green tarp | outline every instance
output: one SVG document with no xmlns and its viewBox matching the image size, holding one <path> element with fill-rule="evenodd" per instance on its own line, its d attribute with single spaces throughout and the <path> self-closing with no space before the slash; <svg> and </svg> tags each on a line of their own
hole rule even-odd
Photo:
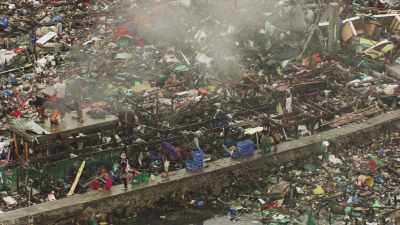
<svg viewBox="0 0 400 225">
<path fill-rule="evenodd" d="M 19 169 L 17 168 L 0 168 L 0 190 L 16 190 L 17 188 L 17 181 Z"/>
</svg>

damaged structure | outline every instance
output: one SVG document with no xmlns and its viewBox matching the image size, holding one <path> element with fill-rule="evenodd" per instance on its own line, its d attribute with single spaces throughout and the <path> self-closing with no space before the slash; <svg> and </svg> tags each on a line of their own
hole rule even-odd
<svg viewBox="0 0 400 225">
<path fill-rule="evenodd" d="M 329 146 L 340 142 L 342 129 L 356 126 L 353 136 L 358 136 L 371 123 L 383 131 L 396 133 L 400 90 L 398 79 L 400 73 L 399 44 L 400 15 L 396 1 L 325 1 L 321 0 L 289 1 L 256 0 L 174 1 L 77 0 L 71 1 L 25 1 L 12 0 L 0 4 L 0 35 L 1 115 L 2 141 L 0 145 L 0 221 L 6 224 L 84 224 L 99 219 L 94 211 L 81 216 L 78 211 L 86 208 L 97 209 L 110 215 L 108 220 L 98 224 L 113 224 L 113 211 L 95 206 L 104 199 L 120 199 L 147 190 L 151 193 L 162 185 L 173 187 L 159 194 L 168 195 L 174 187 L 185 194 L 188 188 L 177 188 L 178 182 L 204 177 L 214 179 L 214 169 L 224 174 L 239 170 L 256 161 L 266 167 L 276 166 L 272 160 L 284 154 L 281 148 L 300 145 L 295 153 L 281 162 L 296 161 L 302 168 L 309 164 L 305 159 L 310 156 L 321 169 L 304 168 L 313 172 L 328 171 L 321 181 L 339 184 L 330 174 L 339 172 L 325 165 L 339 164 L 350 170 L 358 165 L 347 165 L 352 155 L 344 155 Z M 377 224 L 395 224 L 395 219 L 382 221 L 376 213 L 368 214 L 370 207 L 358 206 L 339 197 L 343 190 L 329 184 L 321 184 L 311 190 L 307 184 L 299 195 L 313 195 L 335 199 L 343 209 L 328 224 L 346 224 L 367 218 Z M 280 187 L 271 186 L 267 193 L 269 202 L 259 200 L 263 219 L 276 213 L 268 210 L 297 208 L 296 204 L 280 202 L 286 197 L 275 193 Z M 367 175 L 358 171 L 361 179 L 358 193 L 379 194 L 369 180 L 376 179 L 378 169 L 371 169 Z M 384 187 L 395 196 L 397 181 L 389 176 L 398 176 L 398 167 L 391 161 L 390 174 L 380 174 L 383 181 L 393 182 Z M 135 199 L 126 214 L 132 214 L 142 207 L 150 207 L 144 201 L 156 203 L 157 197 L 145 200 Z M 79 208 L 57 222 L 50 216 L 42 218 L 38 215 L 46 214 L 60 216 L 60 211 L 69 208 L 68 203 Z M 397 159 L 396 134 L 391 134 L 384 146 L 389 146 L 391 155 Z M 326 215 L 316 205 L 310 205 L 309 219 L 315 214 L 322 225 Z M 285 224 L 292 224 L 305 213 L 298 211 L 297 218 L 292 214 Z M 357 152 L 352 159 L 359 162 L 368 156 Z M 360 146 L 364 140 L 354 138 L 348 145 Z M 110 186 L 120 184 L 124 184 L 125 190 L 118 191 Z M 305 175 L 289 166 L 285 170 Z M 371 168 L 380 160 L 370 159 Z M 101 187 L 107 191 L 95 197 Z M 42 211 L 33 208 L 41 205 L 47 208 Z M 388 209 L 381 204 L 373 209 Z M 291 201 L 305 202 L 292 196 Z M 349 175 L 344 178 L 351 187 Z M 370 148 L 373 155 L 377 146 Z M 260 168 L 249 166 L 250 171 Z M 289 183 L 273 182 L 285 186 Z M 300 186 L 299 182 L 288 182 Z M 273 220 L 264 223 L 274 224 Z"/>
</svg>

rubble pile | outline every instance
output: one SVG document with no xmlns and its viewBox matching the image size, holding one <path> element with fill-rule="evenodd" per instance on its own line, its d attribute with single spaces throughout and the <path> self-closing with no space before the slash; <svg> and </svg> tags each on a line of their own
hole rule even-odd
<svg viewBox="0 0 400 225">
<path fill-rule="evenodd" d="M 8 128 L 5 119 L 10 116 L 13 117 L 25 117 L 30 118 L 34 116 L 34 111 L 31 107 L 30 101 L 44 89 L 55 82 L 58 77 L 56 67 L 62 64 L 66 51 L 71 48 L 74 40 L 81 39 L 84 35 L 84 28 L 93 23 L 94 18 L 86 16 L 90 10 L 84 2 L 72 1 L 55 1 L 51 2 L 31 1 L 11 1 L 1 3 L 1 8 L 0 13 L 2 20 L 1 33 L 1 64 L 2 84 L 1 88 L 2 120 L 2 129 Z"/>
<path fill-rule="evenodd" d="M 188 5 L 185 1 L 157 2 L 72 2 L 64 3 L 26 5 L 33 12 L 20 12 L 14 3 L 3 9 L 8 24 L 2 33 L 10 43 L 8 36 L 14 33 L 29 37 L 26 45 L 13 39 L 15 44 L 4 49 L 11 52 L 17 49 L 24 52 L 23 63 L 9 58 L 4 73 L 8 76 L 3 87 L 4 99 L 3 118 L 31 118 L 38 122 L 52 111 L 52 98 L 63 86 L 56 83 L 67 83 L 65 98 L 67 109 L 73 109 L 76 79 L 83 80 L 80 92 L 85 107 L 100 108 L 119 114 L 124 111 L 132 111 L 138 127 L 148 126 L 160 129 L 169 129 L 192 122 L 209 120 L 219 110 L 232 116 L 232 120 L 255 120 L 255 115 L 264 115 L 272 120 L 286 139 L 308 133 L 313 133 L 325 127 L 337 127 L 353 121 L 365 119 L 391 107 L 397 107 L 396 95 L 398 87 L 394 78 L 372 70 L 371 66 L 383 67 L 395 53 L 394 43 L 391 39 L 384 43 L 373 39 L 374 32 L 353 34 L 348 38 L 342 30 L 342 43 L 347 51 L 339 52 L 335 59 L 321 50 L 326 46 L 325 22 L 318 23 L 320 34 L 317 38 L 314 24 L 325 19 L 325 6 L 320 8 L 311 1 L 304 5 L 283 1 L 278 4 L 262 1 L 236 5 L 219 3 L 208 4 L 201 1 Z M 18 21 L 32 30 L 37 30 L 32 34 L 14 30 Z M 372 57 L 367 52 L 375 51 L 374 46 L 384 46 L 385 50 Z M 348 64 L 343 57 L 349 57 L 357 56 L 361 61 Z M 224 16 L 212 14 L 227 9 L 237 10 Z M 22 21 L 32 17 L 40 24 L 28 24 Z M 376 30 L 382 30 L 386 24 L 375 24 Z M 355 52 L 359 47 L 364 48 L 364 53 Z M 360 38 L 360 45 L 354 44 Z M 355 19 L 345 23 L 355 23 Z M 41 111 L 43 107 L 51 110 Z M 369 25 L 368 21 L 360 25 Z M 25 68 L 29 64 L 33 69 Z"/>
<path fill-rule="evenodd" d="M 241 224 L 247 222 L 254 224 L 328 224 L 336 225 L 343 224 L 397 224 L 399 197 L 398 162 L 400 158 L 398 151 L 399 133 L 395 132 L 390 136 L 382 136 L 367 140 L 361 144 L 345 146 L 335 146 L 324 143 L 328 150 L 323 157 L 317 156 L 307 160 L 294 162 L 276 167 L 271 170 L 265 170 L 250 174 L 237 176 L 231 174 L 232 185 L 225 187 L 219 195 L 205 189 L 189 193 L 179 200 L 175 197 L 160 202 L 157 214 L 166 215 L 166 223 L 174 223 L 174 217 L 168 218 L 170 214 L 170 204 L 183 209 L 195 209 L 206 212 L 210 208 L 228 215 L 232 222 Z"/>
<path fill-rule="evenodd" d="M 306 0 L 301 3 L 294 1 L 251 0 L 231 1 L 153 1 L 125 0 L 24 1 L 10 0 L 0 4 L 0 71 L 1 78 L 0 115 L 4 138 L 0 145 L 0 167 L 18 167 L 21 160 L 32 172 L 32 183 L 26 183 L 32 190 L 24 189 L 19 205 L 7 199 L 14 208 L 44 201 L 53 189 L 57 198 L 66 196 L 76 178 L 80 181 L 76 192 L 85 192 L 101 164 L 110 170 L 115 183 L 120 183 L 118 163 L 122 151 L 125 155 L 125 165 L 146 173 L 138 180 L 162 174 L 171 163 L 171 169 L 201 170 L 204 161 L 210 161 L 226 157 L 238 158 L 252 154 L 256 148 L 271 153 L 274 145 L 366 119 L 397 108 L 400 89 L 398 82 L 399 73 L 398 30 L 400 20 L 397 1 L 347 1 L 331 2 Z M 349 186 L 352 175 L 340 175 L 339 171 L 367 155 L 360 153 L 358 159 L 329 158 L 328 167 L 313 168 L 309 176 L 314 180 L 340 182 L 333 179 L 333 173 Z M 86 128 L 103 123 L 111 115 L 118 115 L 118 126 L 89 133 Z M 314 189 L 323 198 L 334 189 L 324 182 Z M 56 172 L 46 176 L 49 182 L 43 183 L 43 168 L 53 168 Z M 82 172 L 78 172 L 83 160 L 94 162 Z M 289 181 L 305 192 L 309 185 Z M 360 183 L 376 179 L 363 173 Z M 363 206 L 351 208 L 359 212 L 369 207 Z M 72 123 L 74 132 L 63 132 Z M 303 170 L 295 169 L 291 173 L 307 174 Z M 108 161 L 100 154 L 111 153 Z M 17 141 L 19 133 L 24 133 L 22 141 Z M 3 196 L 8 197 L 12 191 L 6 190 Z M 310 203 L 303 198 L 294 202 Z"/>
</svg>

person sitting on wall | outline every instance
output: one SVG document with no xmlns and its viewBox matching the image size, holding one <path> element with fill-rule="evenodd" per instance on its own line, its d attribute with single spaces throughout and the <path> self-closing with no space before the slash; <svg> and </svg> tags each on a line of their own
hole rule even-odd
<svg viewBox="0 0 400 225">
<path fill-rule="evenodd" d="M 56 199 L 55 195 L 55 191 L 50 191 L 52 192 L 48 193 L 47 197 L 47 201 L 55 201 Z"/>
<path fill-rule="evenodd" d="M 90 190 L 96 191 L 97 190 L 100 188 L 100 183 L 98 179 L 94 179 L 96 180 L 92 180 L 89 184 Z"/>
<path fill-rule="evenodd" d="M 109 173 L 106 168 L 102 168 L 101 171 L 101 175 L 100 173 L 101 180 L 103 183 L 103 189 L 106 190 L 110 190 L 112 188 L 113 184 L 111 175 Z"/>
</svg>

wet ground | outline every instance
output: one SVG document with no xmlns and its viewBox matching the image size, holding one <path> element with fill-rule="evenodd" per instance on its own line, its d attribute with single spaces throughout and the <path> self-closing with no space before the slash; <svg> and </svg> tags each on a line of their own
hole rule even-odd
<svg viewBox="0 0 400 225">
<path fill-rule="evenodd" d="M 252 218 L 250 217 L 242 217 L 235 221 L 231 221 L 228 216 L 220 216 L 206 220 L 199 224 L 206 225 L 226 225 L 230 224 L 239 225 L 251 225 L 249 224 L 256 225 L 261 225 L 262 223 L 256 220 L 252 220 Z"/>
<path fill-rule="evenodd" d="M 233 222 L 228 215 L 228 212 L 222 209 L 185 209 L 185 210 L 169 213 L 171 214 L 161 215 L 157 213 L 151 214 L 146 215 L 148 216 L 138 215 L 135 220 L 135 225 L 251 225 L 261 225 L 262 223 L 256 220 L 250 216 L 242 216 Z"/>
</svg>

